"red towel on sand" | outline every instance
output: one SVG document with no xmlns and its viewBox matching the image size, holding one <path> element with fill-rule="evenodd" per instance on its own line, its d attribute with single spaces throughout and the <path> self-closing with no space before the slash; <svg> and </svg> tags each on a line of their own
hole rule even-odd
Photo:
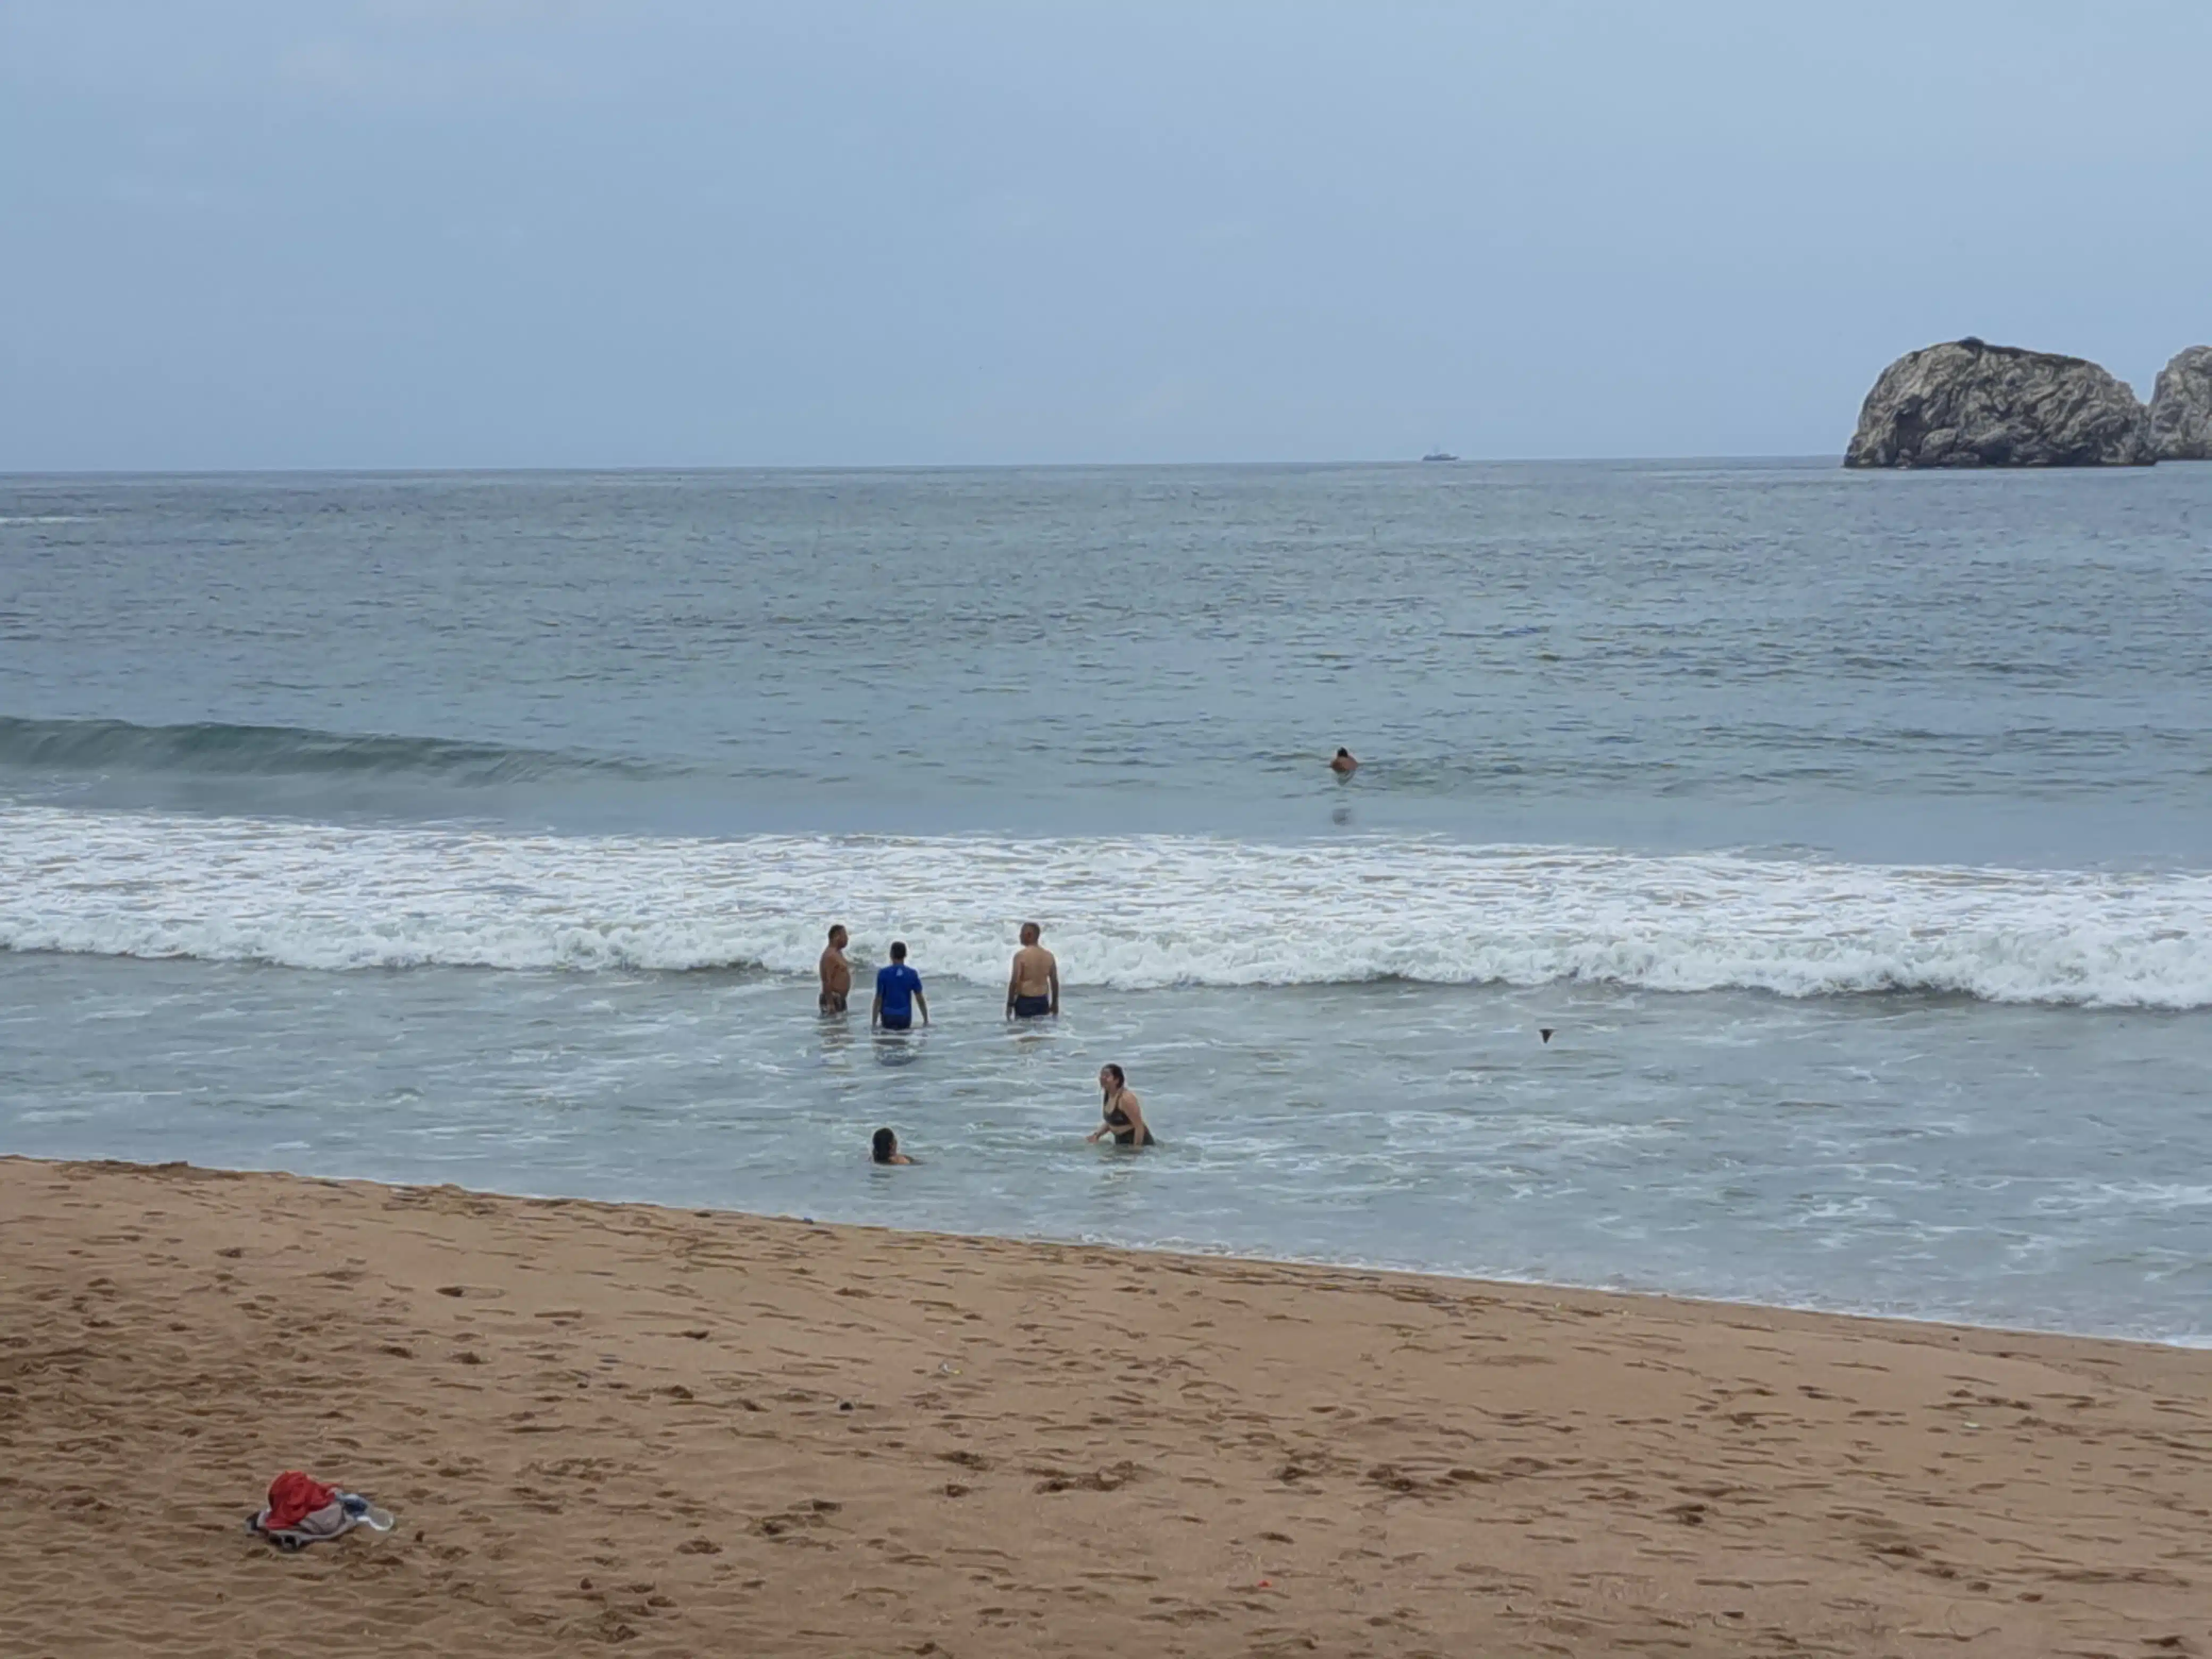
<svg viewBox="0 0 2212 1659">
<path fill-rule="evenodd" d="M 321 1484 L 299 1471 L 285 1471 L 273 1480 L 269 1490 L 267 1513 L 261 1524 L 269 1530 L 281 1530 L 296 1527 L 304 1517 L 333 1502 L 338 1494 L 336 1488 Z"/>
</svg>

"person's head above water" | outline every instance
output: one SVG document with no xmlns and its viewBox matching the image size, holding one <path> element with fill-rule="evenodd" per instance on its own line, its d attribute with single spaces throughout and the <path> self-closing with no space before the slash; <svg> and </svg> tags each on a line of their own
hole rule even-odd
<svg viewBox="0 0 2212 1659">
<path fill-rule="evenodd" d="M 1101 1066 L 1097 1079 L 1102 1091 L 1101 1121 L 1085 1139 L 1094 1145 L 1110 1135 L 1117 1146 L 1139 1147 L 1155 1146 L 1158 1140 L 1146 1120 L 1139 1096 L 1127 1086 L 1126 1073 L 1119 1064 L 1108 1063 Z"/>
<path fill-rule="evenodd" d="M 896 1154 L 898 1148 L 897 1139 L 893 1130 L 887 1127 L 878 1128 L 873 1134 L 872 1146 L 872 1161 L 878 1164 L 889 1164 Z"/>
<path fill-rule="evenodd" d="M 1019 931 L 1020 942 L 1025 946 L 1036 945 L 1041 938 L 1041 926 L 1034 921 L 1022 923 Z"/>
<path fill-rule="evenodd" d="M 903 941 L 895 941 L 889 946 L 889 957 L 893 963 L 903 962 L 907 955 L 908 950 Z"/>
<path fill-rule="evenodd" d="M 836 924 L 830 927 L 828 933 L 828 942 L 833 947 L 841 949 L 847 944 L 848 938 L 848 931 L 842 924 Z"/>
<path fill-rule="evenodd" d="M 1332 769 L 1340 773 L 1349 772 L 1360 764 L 1346 748 L 1340 746 L 1330 763 Z"/>
</svg>

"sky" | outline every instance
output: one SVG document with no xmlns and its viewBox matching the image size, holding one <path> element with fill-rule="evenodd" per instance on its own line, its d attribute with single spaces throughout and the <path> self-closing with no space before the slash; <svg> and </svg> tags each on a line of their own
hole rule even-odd
<svg viewBox="0 0 2212 1659">
<path fill-rule="evenodd" d="M 1441 446 L 1473 459 L 1839 453 L 1875 374 L 1904 350 L 1964 334 L 2096 358 L 2143 394 L 2172 352 L 2212 338 L 2212 7 L 2201 0 L 1865 0 L 1849 7 L 1770 0 L 1100 3 L 694 0 L 0 0 L 0 471 L 369 467 L 836 465 L 1399 459 Z"/>
</svg>

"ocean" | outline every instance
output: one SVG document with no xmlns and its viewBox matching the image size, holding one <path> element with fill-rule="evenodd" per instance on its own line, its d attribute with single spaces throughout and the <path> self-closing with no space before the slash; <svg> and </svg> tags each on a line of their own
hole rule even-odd
<svg viewBox="0 0 2212 1659">
<path fill-rule="evenodd" d="M 1378 1266 L 2206 1344 L 2212 1327 L 2212 465 L 2069 474 L 1852 475 L 1808 461 L 989 471 L 0 478 L 0 1153 L 161 1159 Z M 908 940 L 936 1020 L 907 1039 L 816 1015 L 811 965 L 833 921 L 866 969 Z M 1042 1031 L 1002 1023 L 1006 963 L 1030 918 L 1063 964 L 1066 1014 Z M 1103 1060 L 1122 1063 L 1164 1144 L 1140 1156 L 1086 1146 Z M 870 1166 L 875 1127 L 895 1126 L 917 1167 Z"/>
</svg>

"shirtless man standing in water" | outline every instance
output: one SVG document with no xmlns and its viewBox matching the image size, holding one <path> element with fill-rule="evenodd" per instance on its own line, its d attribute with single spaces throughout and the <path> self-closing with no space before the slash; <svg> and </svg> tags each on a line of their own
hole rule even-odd
<svg viewBox="0 0 2212 1659">
<path fill-rule="evenodd" d="M 843 925 L 833 925 L 828 932 L 828 945 L 819 961 L 820 988 L 818 1006 L 823 1016 L 846 1013 L 851 985 L 851 969 L 843 953 L 849 935 Z"/>
<path fill-rule="evenodd" d="M 1021 947 L 1012 958 L 1005 1014 L 1008 1019 L 1026 1019 L 1060 1013 L 1060 983 L 1055 957 L 1041 945 L 1041 928 L 1036 922 L 1025 922 L 1020 929 Z"/>
</svg>

